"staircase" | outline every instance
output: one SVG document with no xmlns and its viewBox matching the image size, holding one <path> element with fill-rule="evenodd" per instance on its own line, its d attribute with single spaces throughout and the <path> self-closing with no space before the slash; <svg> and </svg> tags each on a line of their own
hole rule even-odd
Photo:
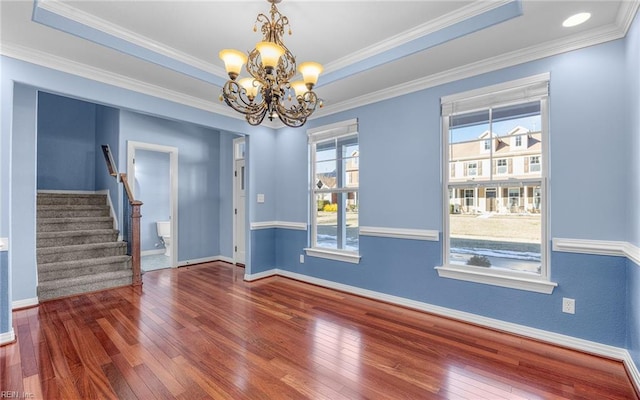
<svg viewBox="0 0 640 400">
<path fill-rule="evenodd" d="M 95 291 L 118 286 L 131 285 L 132 279 L 131 257 L 127 255 L 127 243 L 117 241 L 118 231 L 113 228 L 113 222 L 105 194 L 63 194 L 37 193 L 37 240 L 38 294 L 39 302 L 76 294 Z"/>
</svg>

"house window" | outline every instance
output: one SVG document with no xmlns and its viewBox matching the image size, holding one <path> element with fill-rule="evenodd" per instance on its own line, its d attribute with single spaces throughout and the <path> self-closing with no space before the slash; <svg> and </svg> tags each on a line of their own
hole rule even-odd
<svg viewBox="0 0 640 400">
<path fill-rule="evenodd" d="M 467 163 L 467 175 L 470 176 L 476 176 L 478 173 L 478 164 L 475 162 L 471 162 L 473 163 Z"/>
<path fill-rule="evenodd" d="M 541 168 L 548 141 L 548 74 L 537 76 L 443 98 L 442 103 L 444 143 L 444 171 L 448 170 L 451 164 L 465 158 L 478 160 L 467 164 L 466 175 L 472 175 L 472 168 L 484 162 L 496 167 L 489 173 L 476 176 L 473 181 L 444 174 L 445 225 L 443 235 L 443 266 L 436 267 L 440 276 L 550 294 L 556 284 L 549 281 L 549 269 L 546 230 L 548 212 L 546 206 L 546 168 Z M 516 127 L 525 127 L 534 141 L 525 155 L 508 158 L 499 156 L 509 150 L 510 135 Z M 472 142 L 483 140 L 488 132 L 497 144 L 485 154 L 473 154 L 473 149 L 483 149 Z M 463 196 L 463 204 L 451 204 L 457 200 L 448 195 L 458 190 Z M 481 218 L 464 214 L 472 206 L 474 214 L 486 214 Z M 462 213 L 452 212 L 462 205 Z M 515 143 L 523 144 L 519 135 Z"/>
<path fill-rule="evenodd" d="M 517 147 L 521 147 L 522 145 L 522 136 L 519 135 L 515 137 L 515 146 Z"/>
<path fill-rule="evenodd" d="M 497 162 L 496 173 L 499 174 L 506 174 L 507 172 L 507 160 L 505 159 L 498 159 Z"/>
<path fill-rule="evenodd" d="M 530 157 L 529 158 L 529 172 L 539 173 L 541 169 L 540 164 L 540 156 L 532 156 Z"/>
<path fill-rule="evenodd" d="M 308 131 L 311 157 L 310 167 L 311 173 L 311 221 L 310 248 L 306 249 L 308 255 L 335 259 L 351 262 L 358 262 L 359 238 L 358 224 L 359 208 L 359 157 L 360 153 L 358 140 L 357 119 L 314 129 Z"/>
<path fill-rule="evenodd" d="M 491 150 L 491 140 L 489 139 L 485 139 L 484 142 L 484 150 L 487 151 Z"/>
</svg>

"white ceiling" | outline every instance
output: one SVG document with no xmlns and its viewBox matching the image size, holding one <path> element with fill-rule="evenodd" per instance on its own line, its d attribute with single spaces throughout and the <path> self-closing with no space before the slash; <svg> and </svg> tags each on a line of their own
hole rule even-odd
<svg viewBox="0 0 640 400">
<path fill-rule="evenodd" d="M 323 115 L 504 67 L 623 37 L 638 9 L 639 0 L 569 1 L 509 0 L 487 1 L 414 0 L 410 1 L 341 1 L 283 0 L 277 8 L 289 18 L 292 35 L 285 35 L 284 42 L 299 61 L 318 61 L 326 67 L 315 90 L 327 106 L 315 114 Z M 227 79 L 217 53 L 224 48 L 251 49 L 262 37 L 252 30 L 257 13 L 268 13 L 269 3 L 265 0 L 204 1 L 112 1 L 0 0 L 1 48 L 2 54 L 238 118 L 243 117 L 219 102 L 220 84 Z M 585 24 L 572 28 L 562 28 L 561 22 L 573 13 L 589 11 L 593 17 Z"/>
</svg>

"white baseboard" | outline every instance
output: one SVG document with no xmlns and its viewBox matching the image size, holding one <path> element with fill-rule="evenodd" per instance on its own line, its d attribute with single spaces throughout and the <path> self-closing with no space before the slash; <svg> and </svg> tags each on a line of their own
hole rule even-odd
<svg viewBox="0 0 640 400">
<path fill-rule="evenodd" d="M 640 372 L 638 369 L 638 367 L 633 360 L 628 350 L 626 356 L 623 360 L 624 365 L 635 387 L 636 392 L 640 392 Z"/>
<path fill-rule="evenodd" d="M 640 372 L 626 349 L 577 338 L 570 336 L 521 325 L 426 303 L 370 290 L 313 277 L 276 268 L 262 272 L 245 276 L 245 281 L 253 281 L 273 276 L 280 276 L 372 299 L 441 316 L 522 336 L 560 346 L 616 360 L 623 362 L 636 388 L 640 389 Z"/>
<path fill-rule="evenodd" d="M 245 274 L 244 279 L 244 280 L 249 282 L 265 278 L 272 276 L 281 275 L 282 270 L 276 269 L 273 269 L 269 270 L 254 274 Z"/>
<path fill-rule="evenodd" d="M 180 267 L 189 265 L 205 263 L 210 262 L 221 261 L 230 263 L 234 263 L 233 259 L 228 257 L 217 255 L 219 256 L 208 257 L 204 258 L 196 259 L 181 261 L 178 262 L 177 266 Z"/>
<path fill-rule="evenodd" d="M 153 249 L 155 250 L 151 250 L 141 251 L 141 256 L 146 256 L 155 255 L 164 254 L 165 250 L 166 249 Z"/>
<path fill-rule="evenodd" d="M 37 297 L 33 297 L 35 298 L 30 298 L 21 300 L 17 300 L 12 302 L 12 309 L 14 310 L 31 307 L 36 306 L 40 303 Z"/>
<path fill-rule="evenodd" d="M 10 332 L 0 333 L 0 346 L 11 343 L 16 339 L 14 330 L 11 328 Z"/>
</svg>

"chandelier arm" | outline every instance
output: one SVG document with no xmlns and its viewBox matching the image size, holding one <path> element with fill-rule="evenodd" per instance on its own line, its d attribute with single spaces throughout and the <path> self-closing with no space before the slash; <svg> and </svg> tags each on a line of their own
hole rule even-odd
<svg viewBox="0 0 640 400">
<path fill-rule="evenodd" d="M 223 87 L 222 95 L 226 103 L 236 111 L 247 115 L 260 113 L 262 109 L 267 109 L 265 101 L 257 102 L 251 101 L 246 95 L 246 91 L 238 85 L 238 83 L 234 81 L 227 81 Z"/>
<path fill-rule="evenodd" d="M 319 102 L 319 100 L 314 92 L 310 91 L 301 96 L 296 97 L 297 104 L 293 104 L 287 108 L 281 103 L 276 104 L 276 110 L 281 121 L 287 126 L 296 127 L 302 126 L 310 115 L 314 112 Z"/>
<path fill-rule="evenodd" d="M 247 78 L 241 79 L 241 85 L 235 81 L 236 77 L 230 75 L 231 79 L 223 86 L 222 97 L 227 104 L 235 110 L 245 115 L 246 120 L 252 125 L 260 125 L 266 116 L 271 120 L 277 116 L 285 125 L 292 127 L 299 127 L 305 124 L 306 120 L 315 110 L 318 105 L 322 106 L 322 102 L 313 91 L 309 90 L 302 95 L 292 99 L 289 93 L 293 92 L 290 80 L 296 75 L 296 59 L 283 42 L 284 31 L 287 26 L 291 35 L 291 30 L 288 18 L 280 13 L 276 6 L 281 0 L 268 0 L 271 4 L 270 17 L 264 13 L 258 14 L 254 27 L 254 33 L 259 22 L 264 42 L 270 42 L 280 47 L 283 51 L 275 66 L 270 62 L 270 67 L 263 67 L 261 52 L 255 48 L 249 52 L 246 61 L 246 70 L 253 79 L 252 87 L 248 86 Z M 268 51 L 269 45 L 258 46 L 263 51 Z M 311 89 L 313 85 L 307 82 L 307 88 Z"/>
</svg>

